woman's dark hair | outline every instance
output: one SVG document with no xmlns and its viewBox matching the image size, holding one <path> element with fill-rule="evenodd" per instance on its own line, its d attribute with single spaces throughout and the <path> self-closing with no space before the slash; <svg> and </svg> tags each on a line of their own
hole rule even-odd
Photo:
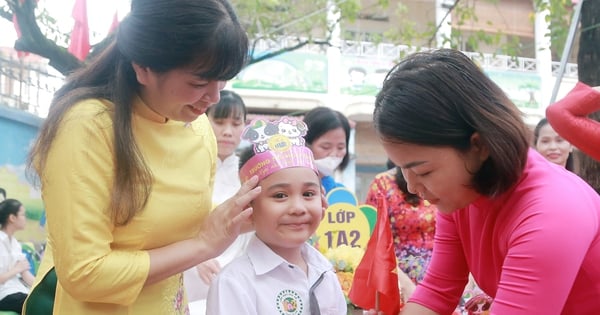
<svg viewBox="0 0 600 315">
<path fill-rule="evenodd" d="M 176 69 L 186 69 L 205 80 L 228 80 L 234 77 L 246 64 L 248 49 L 248 38 L 229 2 L 225 0 L 132 0 L 131 11 L 121 22 L 111 43 L 88 64 L 67 77 L 66 82 L 55 94 L 48 116 L 40 130 L 40 134 L 29 156 L 29 169 L 35 169 L 39 175 L 43 175 L 46 158 L 65 114 L 73 105 L 82 100 L 92 98 L 106 99 L 114 103 L 114 111 L 110 109 L 113 120 L 114 148 L 114 179 L 110 203 L 110 212 L 115 225 L 125 225 L 145 206 L 151 190 L 153 178 L 135 141 L 132 130 L 132 103 L 140 87 L 131 63 L 148 68 L 157 73 L 163 73 Z"/>
<path fill-rule="evenodd" d="M 307 145 L 312 145 L 312 143 L 326 133 L 330 131 L 341 127 L 344 130 L 345 134 L 346 147 L 349 148 L 350 126 L 349 121 L 341 112 L 333 110 L 327 107 L 317 107 L 305 113 L 303 120 L 307 126 L 308 129 L 305 138 Z M 344 170 L 349 162 L 349 154 L 348 148 L 340 164 L 339 169 Z"/>
<path fill-rule="evenodd" d="M 395 181 L 400 191 L 402 191 L 402 192 L 404 196 L 404 200 L 408 203 L 413 206 L 417 206 L 421 203 L 422 198 L 417 195 L 410 192 L 409 191 L 407 186 L 407 182 L 403 176 L 402 172 L 400 167 L 395 167 Z"/>
<path fill-rule="evenodd" d="M 506 191 L 518 181 L 526 164 L 529 146 L 528 139 L 529 131 L 523 121 L 520 112 L 505 94 L 474 62 L 461 52 L 449 49 L 442 49 L 433 51 L 412 54 L 395 66 L 388 74 L 381 89 L 376 98 L 373 118 L 375 129 L 384 141 L 394 143 L 408 143 L 428 146 L 451 147 L 465 153 L 471 146 L 471 138 L 473 134 L 478 133 L 483 146 L 489 151 L 489 157 L 473 175 L 472 187 L 480 194 L 488 196 L 495 196 Z"/>
<path fill-rule="evenodd" d="M 18 213 L 22 204 L 21 202 L 15 199 L 7 199 L 1 202 L 0 203 L 0 226 L 3 227 L 5 226 L 7 222 L 10 215 L 18 215 Z"/>
<path fill-rule="evenodd" d="M 406 202 L 413 206 L 417 206 L 420 204 L 421 198 L 416 194 L 411 193 L 408 191 L 407 182 L 403 176 L 402 171 L 401 173 L 401 168 L 396 166 L 389 158 L 386 163 L 386 166 L 389 173 L 392 169 L 395 172 L 394 179 L 400 191 L 403 193 L 404 199 Z"/>
<path fill-rule="evenodd" d="M 222 119 L 230 117 L 243 120 L 245 122 L 247 113 L 247 109 L 243 100 L 238 94 L 232 91 L 226 90 L 220 90 L 220 101 L 216 104 L 208 108 L 206 114 L 210 117 L 217 119 Z"/>
<path fill-rule="evenodd" d="M 548 120 L 546 118 L 542 118 L 535 127 L 533 133 L 534 137 L 533 142 L 533 147 L 537 147 L 537 143 L 538 141 L 541 128 L 549 124 Z M 573 153 L 569 152 L 566 162 L 565 168 L 570 171 L 574 172 L 574 162 Z"/>
</svg>

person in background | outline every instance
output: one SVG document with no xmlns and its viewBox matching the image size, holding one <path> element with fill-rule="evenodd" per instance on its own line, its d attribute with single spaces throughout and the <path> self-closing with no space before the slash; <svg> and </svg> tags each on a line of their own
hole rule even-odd
<svg viewBox="0 0 600 315">
<path fill-rule="evenodd" d="M 414 291 L 416 287 L 423 279 L 432 254 L 433 248 L 437 210 L 436 206 L 418 196 L 408 191 L 407 183 L 402 174 L 402 170 L 388 160 L 387 166 L 388 170 L 376 175 L 369 188 L 365 203 L 377 207 L 381 198 L 386 198 L 387 212 L 390 218 L 391 230 L 393 238 L 394 248 L 398 263 L 398 272 L 399 286 L 401 290 L 402 302 L 406 303 Z M 478 300 L 484 297 L 481 291 L 470 277 L 461 300 L 454 314 L 460 314 L 462 309 L 473 303 L 470 299 L 474 297 Z"/>
<path fill-rule="evenodd" d="M 570 171 L 574 171 L 573 158 L 573 146 L 559 135 L 556 132 L 548 122 L 548 121 L 545 117 L 539 121 L 534 130 L 534 148 L 549 161 L 565 168 Z"/>
<path fill-rule="evenodd" d="M 321 181 L 326 193 L 332 189 L 338 187 L 343 187 L 343 184 L 336 182 L 334 178 L 335 170 L 343 171 L 349 163 L 349 156 L 348 149 L 350 133 L 350 124 L 347 118 L 341 113 L 326 107 L 316 107 L 305 114 L 303 120 L 308 129 L 305 138 L 307 146 L 312 150 L 321 177 Z"/>
<path fill-rule="evenodd" d="M 547 160 L 530 147 L 530 130 L 523 121 L 519 110 L 499 87 L 468 57 L 459 51 L 447 49 L 411 54 L 392 69 L 376 99 L 373 118 L 375 129 L 389 158 L 402 170 L 409 191 L 429 201 L 438 208 L 433 254 L 427 272 L 404 308 L 402 315 L 451 314 L 459 301 L 470 273 L 481 289 L 494 300 L 488 313 L 517 315 L 534 314 L 600 314 L 600 267 L 600 196 L 578 176 L 557 167 L 548 167 Z"/>
<path fill-rule="evenodd" d="M 262 188 L 261 194 L 252 201 L 253 212 L 252 220 L 255 231 L 244 254 L 233 261 L 223 269 L 211 283 L 207 301 L 207 314 L 239 314 L 252 315 L 275 314 L 330 314 L 343 315 L 347 313 L 345 297 L 332 265 L 322 254 L 306 242 L 314 233 L 324 216 L 325 204 L 317 169 L 311 152 L 300 139 L 303 134 L 294 134 L 294 138 L 289 138 L 283 133 L 271 134 L 267 149 L 256 145 L 245 149 L 240 155 L 240 177 L 243 183 L 254 175 L 259 175 L 259 184 Z M 270 122 L 271 125 L 292 125 L 303 131 L 302 121 L 293 122 L 291 117 L 283 117 L 278 121 Z M 260 128 L 266 124 L 252 124 L 247 128 Z"/>
<path fill-rule="evenodd" d="M 241 135 L 245 126 L 247 111 L 243 100 L 237 93 L 223 89 L 220 93 L 220 101 L 208 109 L 206 113 L 211 124 L 217 140 L 217 163 L 212 200 L 213 206 L 218 205 L 234 195 L 241 186 L 238 173 L 239 167 L 239 158 L 235 153 L 241 141 Z M 206 314 L 206 298 L 210 283 L 217 273 L 226 265 L 243 252 L 250 238 L 251 233 L 243 233 L 238 236 L 232 245 L 228 247 L 226 251 L 218 257 L 207 261 L 187 270 L 184 274 L 184 282 L 188 296 L 191 315 Z"/>
<path fill-rule="evenodd" d="M 39 176 L 47 217 L 48 243 L 34 286 L 23 309 L 26 314 L 144 315 L 149 314 L 172 315 L 189 313 L 182 272 L 220 254 L 235 240 L 240 231 L 250 230 L 248 219 L 252 212 L 247 206 L 260 191 L 256 178 L 247 181 L 234 196 L 212 210 L 212 186 L 217 158 L 217 144 L 209 121 L 205 114 L 208 108 L 219 101 L 219 92 L 246 64 L 248 53 L 248 38 L 230 3 L 225 0 L 132 0 L 130 13 L 122 20 L 108 47 L 68 77 L 64 85 L 56 92 L 48 114 L 30 154 L 30 165 Z"/>
<path fill-rule="evenodd" d="M 579 81 L 574 88 L 562 99 L 555 103 L 550 105 L 546 110 L 546 115 L 548 120 L 557 133 L 568 141 L 577 148 L 594 159 L 600 161 L 600 122 L 592 119 L 587 115 L 600 111 L 600 86 L 591 87 Z"/>
<path fill-rule="evenodd" d="M 387 212 L 390 219 L 391 229 L 398 265 L 398 276 L 403 302 L 407 301 L 418 283 L 422 281 L 429 263 L 433 249 L 437 208 L 417 195 L 408 191 L 406 181 L 402 175 L 401 170 L 392 163 L 388 163 L 388 171 L 377 174 L 371 183 L 368 190 L 365 203 L 377 208 L 382 197 L 386 200 L 387 209 L 379 209 Z"/>
<path fill-rule="evenodd" d="M 14 235 L 16 231 L 23 230 L 26 226 L 25 208 L 20 201 L 13 199 L 6 199 L 0 202 L 0 243 L 3 243 L 0 247 L 0 311 L 12 311 L 21 314 L 23 305 L 29 291 L 28 287 L 32 285 L 34 280 L 34 276 L 30 271 L 30 265 L 22 251 L 21 245 Z"/>
</svg>

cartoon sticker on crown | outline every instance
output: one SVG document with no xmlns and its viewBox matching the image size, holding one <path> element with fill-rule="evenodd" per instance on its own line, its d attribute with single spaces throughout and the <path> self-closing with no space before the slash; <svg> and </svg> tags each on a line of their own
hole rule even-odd
<svg viewBox="0 0 600 315">
<path fill-rule="evenodd" d="M 284 116 L 279 119 L 274 121 L 263 119 L 254 120 L 249 126 L 247 126 L 242 134 L 242 139 L 246 140 L 252 143 L 255 154 L 257 154 L 244 164 L 240 171 L 241 181 L 245 181 L 254 175 L 258 175 L 260 179 L 264 178 L 278 170 L 291 167 L 308 167 L 318 172 L 314 163 L 314 159 L 311 150 L 304 146 L 305 142 L 304 137 L 307 131 L 307 127 L 304 122 L 296 118 Z"/>
<path fill-rule="evenodd" d="M 242 139 L 249 141 L 253 144 L 255 153 L 261 153 L 268 150 L 277 151 L 284 151 L 289 145 L 300 146 L 304 146 L 305 141 L 303 137 L 306 135 L 307 127 L 303 121 L 291 117 L 283 116 L 279 120 L 271 121 L 260 119 L 254 121 L 246 128 L 242 134 Z"/>
<path fill-rule="evenodd" d="M 246 140 L 250 142 L 254 145 L 254 149 L 255 153 L 260 153 L 265 151 L 269 149 L 268 142 L 269 138 L 278 133 L 278 125 L 262 119 L 253 121 L 249 126 L 247 126 L 242 134 L 242 139 Z"/>
</svg>

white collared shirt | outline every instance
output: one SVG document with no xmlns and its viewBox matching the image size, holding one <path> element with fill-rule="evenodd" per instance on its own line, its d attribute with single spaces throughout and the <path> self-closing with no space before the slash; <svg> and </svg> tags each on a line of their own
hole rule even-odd
<svg viewBox="0 0 600 315">
<path fill-rule="evenodd" d="M 321 315 L 345 315 L 347 311 L 345 298 L 338 280 L 329 261 L 311 246 L 305 243 L 302 249 L 302 254 L 308 265 L 308 277 L 301 268 L 288 262 L 274 252 L 253 234 L 248 246 L 247 252 L 233 261 L 221 271 L 213 281 L 209 290 L 207 302 L 207 314 L 211 315 L 230 314 L 255 314 L 310 315 L 309 290 L 323 274 L 323 280 L 316 287 L 314 291 L 318 301 Z"/>
<path fill-rule="evenodd" d="M 214 183 L 212 199 L 213 203 L 213 207 L 219 205 L 227 199 L 235 195 L 241 186 L 239 175 L 239 158 L 237 155 L 233 154 L 223 160 L 217 159 L 217 164 Z"/>
<path fill-rule="evenodd" d="M 19 242 L 13 237 L 9 239 L 8 235 L 4 231 L 0 231 L 0 273 L 6 273 L 15 265 L 17 261 L 26 259 L 24 254 L 22 252 L 22 248 Z M 0 284 L 0 300 L 5 298 L 8 295 L 20 292 L 28 294 L 29 289 L 19 280 L 19 275 L 15 275 L 4 282 L 5 283 Z"/>
</svg>

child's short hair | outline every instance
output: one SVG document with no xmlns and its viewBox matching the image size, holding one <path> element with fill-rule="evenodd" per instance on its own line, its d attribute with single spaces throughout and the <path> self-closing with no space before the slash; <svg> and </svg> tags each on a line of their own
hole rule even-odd
<svg viewBox="0 0 600 315">
<path fill-rule="evenodd" d="M 256 155 L 253 146 L 247 146 L 240 151 L 239 156 L 239 170 L 241 170 L 241 169 L 248 161 L 249 160 Z"/>
</svg>

